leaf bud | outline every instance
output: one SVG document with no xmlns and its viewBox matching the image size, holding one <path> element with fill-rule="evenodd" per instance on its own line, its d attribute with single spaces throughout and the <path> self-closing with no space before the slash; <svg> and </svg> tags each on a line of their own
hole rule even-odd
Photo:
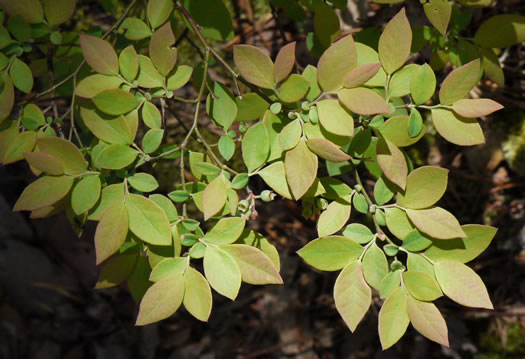
<svg viewBox="0 0 525 359">
<path fill-rule="evenodd" d="M 310 103 L 308 101 L 304 101 L 301 103 L 301 107 L 303 111 L 308 111 L 310 107 Z"/>
<path fill-rule="evenodd" d="M 354 188 L 357 192 L 361 192 L 362 190 L 362 186 L 358 184 L 357 183 L 354 187 Z"/>
<path fill-rule="evenodd" d="M 274 103 L 270 106 L 270 110 L 273 114 L 277 114 L 276 115 L 280 113 L 282 109 L 282 104 L 277 102 L 275 103 Z"/>
<path fill-rule="evenodd" d="M 296 119 L 297 117 L 297 115 L 293 112 L 288 112 L 288 118 L 294 120 L 292 119 Z"/>
<path fill-rule="evenodd" d="M 320 208 L 321 210 L 325 210 L 328 206 L 328 201 L 326 199 L 322 198 L 317 198 L 316 201 L 316 207 Z"/>
<path fill-rule="evenodd" d="M 400 270 L 404 270 L 405 268 L 405 267 L 402 262 L 401 262 L 396 259 L 396 260 L 393 261 L 390 266 L 392 271 Z"/>
<path fill-rule="evenodd" d="M 276 195 L 275 193 L 269 190 L 265 190 L 261 192 L 260 197 L 263 202 L 270 202 L 275 199 Z"/>
</svg>

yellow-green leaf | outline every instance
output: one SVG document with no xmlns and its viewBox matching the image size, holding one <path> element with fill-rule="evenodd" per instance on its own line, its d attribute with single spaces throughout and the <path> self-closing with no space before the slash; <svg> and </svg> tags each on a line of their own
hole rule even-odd
<svg viewBox="0 0 525 359">
<path fill-rule="evenodd" d="M 42 152 L 27 152 L 23 154 L 25 159 L 29 164 L 31 166 L 50 175 L 57 176 L 64 174 L 64 170 L 60 162 L 53 157 L 46 153 Z"/>
<path fill-rule="evenodd" d="M 379 39 L 378 51 L 383 67 L 387 73 L 391 74 L 401 67 L 406 61 L 410 53 L 412 41 L 412 31 L 406 15 L 405 8 L 403 8 L 389 21 Z"/>
<path fill-rule="evenodd" d="M 151 200 L 143 196 L 134 194 L 129 194 L 126 199 L 126 207 L 128 211 L 129 221 L 129 228 L 135 235 L 145 242 L 155 245 L 171 245 L 172 241 L 171 233 L 171 229 L 168 217 L 161 207 Z"/>
<path fill-rule="evenodd" d="M 423 5 L 424 11 L 427 17 L 430 22 L 442 35 L 446 35 L 448 25 L 451 17 L 452 11 L 452 4 L 447 0 L 429 0 L 431 1 Z"/>
<path fill-rule="evenodd" d="M 402 240 L 415 228 L 410 222 L 406 213 L 402 210 L 398 208 L 393 207 L 385 209 L 386 221 L 388 229 L 398 238 Z"/>
<path fill-rule="evenodd" d="M 236 217 L 231 217 L 229 218 L 223 218 L 218 221 L 216 225 L 209 230 L 205 235 L 203 239 L 208 243 L 219 245 L 223 245 L 230 244 L 236 241 L 240 236 L 244 229 L 246 221 L 242 218 Z"/>
<path fill-rule="evenodd" d="M 212 295 L 209 283 L 201 273 L 192 267 L 188 267 L 183 276 L 185 284 L 185 289 L 183 301 L 183 305 L 188 311 L 192 315 L 197 319 L 206 322 L 211 314 L 212 304 Z"/>
<path fill-rule="evenodd" d="M 318 138 L 316 139 L 311 139 L 306 142 L 309 149 L 317 155 L 322 158 L 329 161 L 334 162 L 343 162 L 351 159 L 351 157 L 344 152 L 337 146 L 330 141 L 322 138 Z"/>
<path fill-rule="evenodd" d="M 101 190 L 101 183 L 99 175 L 89 175 L 84 177 L 74 185 L 71 195 L 71 206 L 75 214 L 79 215 L 86 212 L 92 208 L 97 202 L 100 196 Z"/>
<path fill-rule="evenodd" d="M 258 175 L 265 181 L 267 185 L 271 187 L 277 193 L 287 199 L 292 199 L 292 195 L 286 179 L 285 170 L 285 165 L 283 161 L 277 161 L 259 171 Z"/>
<path fill-rule="evenodd" d="M 96 263 L 100 264 L 120 249 L 124 243 L 128 232 L 128 215 L 127 210 L 123 203 L 118 203 L 118 204 L 106 210 L 102 216 L 100 221 L 97 226 L 95 236 Z"/>
<path fill-rule="evenodd" d="M 291 192 L 296 200 L 301 198 L 308 190 L 312 185 L 317 176 L 318 162 L 317 156 L 310 151 L 304 141 L 300 140 L 296 147 L 286 153 L 284 162 L 287 182 L 290 187 Z"/>
<path fill-rule="evenodd" d="M 405 193 L 399 193 L 397 197 L 397 203 L 401 206 L 413 209 L 420 209 L 429 207 L 433 205 L 442 197 L 446 190 L 448 181 L 448 170 L 446 169 L 434 166 L 423 166 L 413 171 L 408 175 Z"/>
<path fill-rule="evenodd" d="M 268 134 L 263 123 L 259 122 L 248 129 L 242 142 L 242 157 L 249 172 L 252 172 L 265 163 L 268 157 L 270 148 L 269 147 L 269 143 Z"/>
<path fill-rule="evenodd" d="M 207 220 L 218 213 L 224 206 L 226 202 L 227 198 L 227 189 L 225 184 L 222 178 L 222 176 L 218 176 L 206 186 L 202 196 L 202 206 L 204 215 L 204 219 Z"/>
<path fill-rule="evenodd" d="M 150 24 L 153 29 L 157 28 L 165 22 L 170 16 L 173 9 L 173 0 L 149 0 L 147 7 L 147 17 Z"/>
<path fill-rule="evenodd" d="M 52 205 L 66 196 L 69 192 L 73 184 L 74 180 L 71 176 L 61 176 L 57 177 L 51 176 L 44 176 L 29 184 L 24 190 L 13 207 L 13 211 L 32 210 L 38 209 Z"/>
<path fill-rule="evenodd" d="M 136 108 L 139 104 L 139 100 L 132 94 L 121 89 L 117 88 L 118 89 L 111 89 L 105 90 L 95 95 L 92 99 L 97 108 L 103 112 L 107 114 L 116 116 L 127 113 L 131 111 Z"/>
<path fill-rule="evenodd" d="M 114 89 L 118 88 L 123 81 L 119 77 L 111 75 L 112 76 L 97 74 L 86 77 L 81 80 L 78 84 L 75 90 L 75 95 L 86 98 L 92 98 L 101 92 L 110 89 Z"/>
<path fill-rule="evenodd" d="M 139 87 L 149 88 L 164 87 L 164 78 L 155 67 L 149 57 L 143 55 L 139 55 L 139 60 L 140 68 L 137 80 Z"/>
<path fill-rule="evenodd" d="M 415 329 L 427 338 L 440 344 L 447 346 L 449 346 L 448 335 L 448 331 L 446 323 L 440 312 L 434 304 L 420 301 L 409 296 L 407 303 L 407 309 L 410 320 Z"/>
<path fill-rule="evenodd" d="M 378 290 L 380 289 L 381 282 L 388 272 L 388 263 L 385 255 L 382 249 L 379 248 L 375 242 L 368 249 L 363 258 L 363 269 L 364 277 L 369 285 L 374 288 Z"/>
<path fill-rule="evenodd" d="M 110 117 L 103 118 L 96 110 L 92 110 L 81 106 L 80 112 L 82 120 L 88 129 L 98 138 L 105 142 L 111 144 L 130 145 L 133 141 L 128 124 L 124 116 Z"/>
<path fill-rule="evenodd" d="M 354 332 L 358 325 L 361 321 L 370 307 L 371 301 L 371 289 L 364 280 L 362 266 L 361 262 L 356 260 L 350 263 L 342 270 L 337 279 L 334 286 L 334 299 L 336 308 L 352 332 Z"/>
<path fill-rule="evenodd" d="M 234 258 L 228 253 L 219 247 L 207 246 L 205 254 L 203 264 L 206 278 L 210 284 L 212 288 L 220 294 L 232 300 L 233 300 L 237 297 L 241 283 L 241 272 Z"/>
<path fill-rule="evenodd" d="M 154 65 L 159 71 L 164 76 L 168 75 L 173 68 L 174 68 L 177 61 L 177 48 L 172 47 L 175 43 L 175 37 L 172 31 L 170 22 L 168 22 L 152 34 L 149 46 L 149 54 Z"/>
<path fill-rule="evenodd" d="M 525 41 L 525 16 L 516 14 L 503 14 L 490 17 L 479 27 L 474 37 L 475 42 L 485 48 L 505 48 Z"/>
<path fill-rule="evenodd" d="M 386 139 L 380 138 L 377 144 L 377 161 L 384 175 L 392 182 L 399 186 L 400 188 L 405 189 L 408 172 L 408 167 L 404 155 L 393 143 Z"/>
<path fill-rule="evenodd" d="M 317 70 L 317 79 L 322 89 L 326 92 L 331 92 L 336 91 L 342 87 L 345 77 L 357 66 L 357 55 L 356 46 L 351 35 L 349 35 L 334 43 L 325 51 L 319 60 Z"/>
<path fill-rule="evenodd" d="M 38 138 L 37 145 L 40 151 L 46 153 L 59 161 L 63 168 L 65 173 L 72 174 L 76 174 L 83 173 L 87 168 L 88 164 L 84 157 L 78 148 L 71 142 L 58 137 L 53 137 L 48 136 L 44 137 Z"/>
<path fill-rule="evenodd" d="M 477 119 L 473 118 L 465 118 L 447 109 L 441 109 L 432 109 L 432 121 L 438 133 L 449 142 L 463 146 L 471 146 L 481 144 L 485 142 L 485 137 Z"/>
<path fill-rule="evenodd" d="M 409 131 L 409 117 L 405 115 L 401 115 L 399 116 L 395 116 L 389 119 L 382 124 L 379 129 L 384 138 L 388 140 L 398 147 L 404 147 L 409 146 L 417 142 L 424 136 L 427 128 L 423 125 L 423 127 L 417 136 L 411 138 Z"/>
<path fill-rule="evenodd" d="M 420 66 L 416 72 L 415 72 L 410 81 L 410 92 L 413 99 L 416 104 L 422 104 L 429 100 L 434 94 L 436 87 L 436 79 L 435 74 L 430 65 L 426 64 Z"/>
<path fill-rule="evenodd" d="M 439 284 L 445 295 L 454 301 L 465 306 L 478 308 L 493 309 L 493 306 L 485 286 L 481 278 L 470 268 L 464 264 L 451 260 L 444 259 L 436 261 L 434 266 L 436 277 Z"/>
<path fill-rule="evenodd" d="M 320 270 L 327 271 L 334 271 L 342 269 L 361 255 L 363 248 L 356 242 L 348 238 L 341 236 L 328 236 L 316 239 L 310 242 L 296 253 L 308 264 Z"/>
<path fill-rule="evenodd" d="M 140 304 L 138 316 L 135 325 L 140 326 L 149 324 L 168 318 L 178 310 L 183 300 L 185 289 L 185 282 L 182 276 L 177 274 L 164 278 L 151 286 L 146 292 L 143 297 Z"/>
<path fill-rule="evenodd" d="M 435 300 L 443 295 L 440 288 L 438 284 L 433 277 L 424 272 L 418 271 L 412 271 L 408 271 L 403 273 L 403 281 L 404 285 L 411 296 L 418 300 L 430 302 Z"/>
<path fill-rule="evenodd" d="M 455 102 L 466 97 L 478 81 L 480 68 L 480 59 L 476 59 L 454 70 L 446 77 L 441 86 L 439 96 L 441 104 L 446 105 L 451 105 Z"/>
<path fill-rule="evenodd" d="M 74 13 L 76 4 L 76 0 L 43 0 L 44 9 L 44 13 L 47 19 L 48 25 L 52 26 L 61 24 L 69 20 Z"/>
<path fill-rule="evenodd" d="M 267 89 L 271 89 L 275 86 L 273 71 L 274 73 L 274 65 L 269 56 L 262 50 L 250 45 L 239 45 L 234 46 L 233 55 L 235 64 L 241 75 L 249 82 L 257 86 Z"/>
<path fill-rule="evenodd" d="M 340 136 L 353 136 L 354 132 L 354 121 L 350 113 L 344 108 L 341 105 L 338 100 L 332 99 L 320 101 L 317 105 L 317 109 L 320 123 L 325 130 L 333 134 Z"/>
<path fill-rule="evenodd" d="M 463 238 L 467 236 L 463 231 L 457 219 L 449 212 L 439 207 L 432 207 L 434 208 L 416 210 L 410 209 L 406 209 L 406 213 L 410 219 L 418 229 L 428 235 L 437 239 L 444 239 Z"/>
<path fill-rule="evenodd" d="M 407 310 L 407 294 L 403 288 L 398 288 L 389 296 L 383 304 L 379 313 L 379 334 L 382 347 L 384 351 L 389 348 L 397 342 L 405 333 L 410 321 Z"/>
<path fill-rule="evenodd" d="M 268 256 L 259 249 L 245 244 L 232 244 L 221 247 L 221 248 L 233 257 L 237 264 L 241 273 L 242 280 L 247 283 L 259 285 L 266 284 L 282 284 L 283 282 L 281 276 Z"/>
</svg>

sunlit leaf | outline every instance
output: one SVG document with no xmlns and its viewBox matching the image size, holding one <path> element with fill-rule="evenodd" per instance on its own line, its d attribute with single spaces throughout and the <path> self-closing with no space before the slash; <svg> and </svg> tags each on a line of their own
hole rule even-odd
<svg viewBox="0 0 525 359">
<path fill-rule="evenodd" d="M 138 315 L 135 325 L 141 326 L 153 323 L 169 317 L 177 311 L 183 300 L 185 289 L 185 282 L 182 276 L 176 274 L 165 278 L 164 278 L 151 286 L 146 292 L 141 301 Z"/>
<path fill-rule="evenodd" d="M 128 215 L 127 210 L 123 203 L 119 203 L 105 211 L 101 218 L 96 230 L 95 235 L 96 263 L 99 264 L 118 251 L 125 241 L 128 231 Z"/>
</svg>

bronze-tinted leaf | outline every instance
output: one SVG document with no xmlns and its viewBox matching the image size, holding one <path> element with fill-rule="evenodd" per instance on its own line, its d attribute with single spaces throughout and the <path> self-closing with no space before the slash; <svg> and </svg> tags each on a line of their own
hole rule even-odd
<svg viewBox="0 0 525 359">
<path fill-rule="evenodd" d="M 98 73 L 106 75 L 117 75 L 119 72 L 119 64 L 116 52 L 110 44 L 100 38 L 94 36 L 81 34 L 80 37 L 80 44 L 84 58 L 89 65 Z"/>
<path fill-rule="evenodd" d="M 403 189 L 406 187 L 406 181 L 408 173 L 408 167 L 403 153 L 391 142 L 382 138 L 377 142 L 377 161 L 385 176 L 391 181 Z"/>
<path fill-rule="evenodd" d="M 454 70 L 446 77 L 441 86 L 439 97 L 442 105 L 451 105 L 455 102 L 466 97 L 479 80 L 480 60 L 476 59 Z"/>
<path fill-rule="evenodd" d="M 317 75 L 318 81 L 322 89 L 326 92 L 336 91 L 342 87 L 345 77 L 357 66 L 357 55 L 355 43 L 351 35 L 349 35 L 332 44 L 323 54 L 319 60 Z"/>
<path fill-rule="evenodd" d="M 304 141 L 302 139 L 294 149 L 287 152 L 285 156 L 285 165 L 286 177 L 288 184 L 295 199 L 300 199 L 312 185 L 317 175 L 318 161 L 317 156 L 310 151 Z"/>
<path fill-rule="evenodd" d="M 488 99 L 461 99 L 454 103 L 452 107 L 453 111 L 463 117 L 470 118 L 474 118 L 487 116 L 491 114 L 496 111 L 503 109 L 502 105 L 492 100 Z"/>
<path fill-rule="evenodd" d="M 359 66 L 354 69 L 346 76 L 344 80 L 344 84 L 343 84 L 345 88 L 352 88 L 357 87 L 363 84 L 372 78 L 377 74 L 379 70 L 382 66 L 382 63 L 378 62 L 379 63 L 364 64 Z"/>
<path fill-rule="evenodd" d="M 380 59 L 386 72 L 391 74 L 401 67 L 406 61 L 410 53 L 412 41 L 412 31 L 406 15 L 405 8 L 402 8 L 386 26 L 379 40 L 378 50 Z"/>
<path fill-rule="evenodd" d="M 367 88 L 360 87 L 356 88 L 339 90 L 338 94 L 339 100 L 351 111 L 357 114 L 362 115 L 389 114 L 391 110 L 385 100 L 376 92 Z"/>
<path fill-rule="evenodd" d="M 352 158 L 344 152 L 337 146 L 330 141 L 325 139 L 319 138 L 311 139 L 306 142 L 309 149 L 320 157 L 326 160 L 333 162 L 341 162 L 346 161 Z"/>
<path fill-rule="evenodd" d="M 295 52 L 296 42 L 293 42 L 286 45 L 280 49 L 278 54 L 275 60 L 274 69 L 274 81 L 277 83 L 282 81 L 287 78 L 293 69 L 295 62 Z"/>
<path fill-rule="evenodd" d="M 152 34 L 149 46 L 149 54 L 153 63 L 162 75 L 166 76 L 175 66 L 177 59 L 177 48 L 171 48 L 175 43 L 175 37 L 172 31 L 171 24 L 168 22 Z"/>
</svg>

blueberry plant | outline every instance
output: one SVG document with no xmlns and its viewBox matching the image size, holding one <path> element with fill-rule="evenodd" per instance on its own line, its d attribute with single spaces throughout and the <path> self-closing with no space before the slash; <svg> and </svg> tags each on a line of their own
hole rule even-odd
<svg viewBox="0 0 525 359">
<path fill-rule="evenodd" d="M 319 56 L 318 63 L 300 67 L 295 56 L 296 42 L 283 43 L 274 60 L 262 49 L 244 43 L 225 53 L 216 49 L 235 37 L 229 10 L 222 0 L 155 0 L 126 2 L 110 28 L 76 32 L 70 22 L 79 5 L 76 0 L 0 0 L 0 161 L 5 165 L 25 160 L 37 179 L 26 187 L 14 206 L 14 211 L 30 211 L 30 218 L 45 218 L 63 211 L 79 234 L 87 221 L 98 221 L 94 238 L 97 264 L 103 265 L 96 288 L 108 288 L 125 282 L 140 307 L 136 325 L 146 325 L 169 317 L 182 306 L 198 320 L 207 321 L 212 309 L 212 290 L 234 301 L 243 282 L 257 285 L 282 283 L 278 250 L 268 239 L 248 226 L 256 217 L 256 199 L 266 203 L 281 197 L 301 203 L 304 217 L 316 220 L 317 237 L 297 252 L 305 262 L 321 271 L 340 271 L 334 286 L 335 307 L 353 332 L 370 308 L 373 292 L 380 297 L 379 334 L 384 350 L 402 338 L 409 324 L 429 339 L 448 346 L 447 324 L 433 301 L 444 296 L 464 306 L 491 309 L 493 305 L 481 278 L 466 264 L 487 249 L 497 229 L 477 224 L 460 224 L 452 213 L 436 205 L 447 189 L 447 169 L 426 165 L 415 168 L 405 149 L 423 139 L 431 128 L 453 145 L 474 146 L 486 141 L 478 120 L 503 107 L 490 99 L 467 97 L 483 75 L 503 87 L 503 73 L 498 61 L 497 50 L 525 40 L 525 16 L 506 14 L 490 17 L 476 29 L 469 29 L 470 6 L 491 6 L 492 0 L 430 0 L 422 4 L 431 26 L 412 27 L 402 6 L 384 27 L 341 36 L 337 9 L 346 7 L 347 1 L 269 1 L 273 12 L 282 11 L 302 26 L 313 17 L 313 31 L 306 35 L 307 49 Z M 193 107 L 190 126 L 177 126 L 185 131 L 175 142 L 169 135 L 169 102 L 182 102 Z M 202 61 L 186 61 L 175 46 L 179 29 L 194 37 Z M 170 169 L 178 174 L 168 191 L 161 191 L 152 169 L 162 161 L 171 163 Z M 197 92 L 195 99 L 176 96 L 191 80 Z M 430 65 L 413 55 L 425 48 L 433 50 Z M 258 176 L 269 187 L 258 194 L 249 189 Z M 211 123 L 221 135 L 211 139 L 200 130 Z M 211 74 L 212 66 L 226 74 L 220 82 Z M 360 177 L 376 179 L 373 188 L 365 188 Z M 435 72 L 455 66 L 454 70 L 443 76 Z M 375 0 L 385 5 L 403 1 Z M 368 220 L 358 223 L 353 212 Z"/>
</svg>

